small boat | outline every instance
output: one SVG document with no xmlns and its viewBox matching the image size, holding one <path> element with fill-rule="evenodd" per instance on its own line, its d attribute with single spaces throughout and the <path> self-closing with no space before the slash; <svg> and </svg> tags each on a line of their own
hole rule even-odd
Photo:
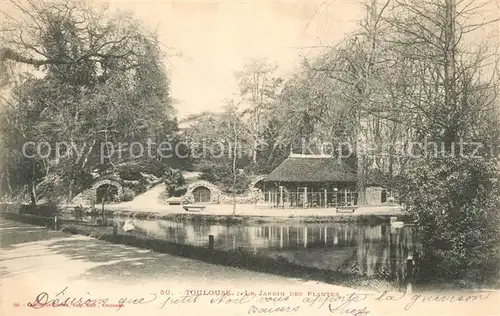
<svg viewBox="0 0 500 316">
<path fill-rule="evenodd" d="M 391 228 L 402 228 L 404 226 L 404 222 L 402 221 L 397 221 L 397 217 L 390 217 L 390 224 Z"/>
<path fill-rule="evenodd" d="M 125 225 L 124 223 L 123 229 L 126 233 L 127 232 L 131 231 L 135 229 L 134 225 L 133 225 L 131 220 L 129 219 L 130 220 L 126 220 Z"/>
</svg>

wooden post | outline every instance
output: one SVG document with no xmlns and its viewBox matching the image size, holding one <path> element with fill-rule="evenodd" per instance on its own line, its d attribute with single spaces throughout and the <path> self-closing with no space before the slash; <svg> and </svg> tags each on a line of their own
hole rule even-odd
<svg viewBox="0 0 500 316">
<path fill-rule="evenodd" d="M 214 248 L 214 237 L 213 235 L 209 235 L 209 246 L 208 246 L 210 250 L 213 250 Z"/>
<path fill-rule="evenodd" d="M 336 188 L 334 188 L 335 202 L 335 207 L 337 213 L 338 211 L 338 189 Z"/>
<path fill-rule="evenodd" d="M 57 230 L 55 231 L 59 230 L 59 225 L 57 216 L 58 215 L 54 216 L 54 230 Z"/>
<path fill-rule="evenodd" d="M 118 226 L 115 221 L 114 223 L 113 221 L 113 237 L 116 238 L 118 234 Z"/>
<path fill-rule="evenodd" d="M 324 235 L 325 247 L 327 244 L 327 226 L 325 226 L 324 231 Z"/>
<path fill-rule="evenodd" d="M 307 227 L 304 227 L 304 248 L 307 248 L 308 235 L 306 234 L 308 234 Z"/>
<path fill-rule="evenodd" d="M 414 266 L 413 261 L 413 257 L 412 255 L 408 255 L 407 262 L 406 261 L 407 267 L 407 274 L 406 278 L 407 282 L 407 288 L 406 292 L 409 294 L 413 293 L 412 292 L 412 286 L 413 276 L 414 270 L 413 272 Z"/>
<path fill-rule="evenodd" d="M 280 229 L 280 249 L 284 248 L 283 247 L 283 226 L 281 226 Z"/>
<path fill-rule="evenodd" d="M 324 207 L 327 208 L 328 206 L 327 193 L 327 189 L 324 189 Z"/>
<path fill-rule="evenodd" d="M 282 208 L 284 207 L 283 202 L 283 186 L 280 186 L 280 196 L 279 203 L 279 207 Z"/>
<path fill-rule="evenodd" d="M 307 194 L 307 187 L 304 187 L 304 207 L 307 208 L 307 201 L 308 203 Z"/>
</svg>

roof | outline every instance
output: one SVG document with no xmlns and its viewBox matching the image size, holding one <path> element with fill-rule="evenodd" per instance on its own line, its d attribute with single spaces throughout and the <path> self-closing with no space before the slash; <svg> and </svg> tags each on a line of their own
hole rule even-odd
<svg viewBox="0 0 500 316">
<path fill-rule="evenodd" d="M 389 187 L 390 185 L 390 179 L 384 173 L 379 170 L 370 170 L 367 177 L 366 182 L 366 186 L 372 186 Z M 395 179 L 391 180 L 394 182 Z"/>
<path fill-rule="evenodd" d="M 318 155 L 294 155 L 292 154 L 275 169 L 273 170 L 265 180 L 267 182 L 355 182 L 357 179 L 355 171 L 348 166 L 337 159 L 330 156 Z"/>
</svg>

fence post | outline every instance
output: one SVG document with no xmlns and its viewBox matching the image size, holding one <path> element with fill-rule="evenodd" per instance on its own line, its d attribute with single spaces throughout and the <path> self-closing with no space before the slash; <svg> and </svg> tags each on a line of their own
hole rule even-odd
<svg viewBox="0 0 500 316">
<path fill-rule="evenodd" d="M 407 274 L 406 278 L 407 282 L 407 288 L 406 292 L 409 294 L 413 293 L 412 292 L 412 286 L 413 276 L 414 270 L 413 257 L 412 255 L 408 255 L 406 263 L 407 265 Z"/>
<path fill-rule="evenodd" d="M 209 235 L 209 246 L 208 246 L 210 250 L 213 250 L 214 248 L 214 237 L 213 235 Z"/>
<path fill-rule="evenodd" d="M 113 237 L 116 238 L 118 234 L 118 226 L 116 222 L 113 222 Z"/>
<path fill-rule="evenodd" d="M 59 223 L 58 225 L 58 219 L 56 214 L 54 217 L 54 230 L 55 230 L 57 231 L 59 227 L 58 228 Z"/>
</svg>

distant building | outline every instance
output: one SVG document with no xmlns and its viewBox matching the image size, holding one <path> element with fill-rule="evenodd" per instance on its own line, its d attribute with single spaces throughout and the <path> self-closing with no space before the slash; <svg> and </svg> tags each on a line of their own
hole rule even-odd
<svg viewBox="0 0 500 316">
<path fill-rule="evenodd" d="M 357 200 L 356 185 L 357 181 L 356 170 L 340 160 L 331 156 L 321 155 L 310 155 L 290 154 L 290 156 L 274 170 L 269 175 L 264 181 L 265 200 L 270 206 L 288 208 L 335 207 L 353 205 L 357 205 Z"/>
<path fill-rule="evenodd" d="M 346 206 L 354 206 L 358 204 L 357 177 L 356 167 L 350 165 L 340 159 L 327 155 L 313 155 L 291 154 L 288 158 L 270 173 L 264 181 L 264 185 L 260 187 L 265 195 L 265 201 L 270 207 L 293 208 L 334 208 Z M 391 202 L 390 195 L 382 176 L 366 179 L 366 201 L 368 205 L 381 205 Z"/>
</svg>

